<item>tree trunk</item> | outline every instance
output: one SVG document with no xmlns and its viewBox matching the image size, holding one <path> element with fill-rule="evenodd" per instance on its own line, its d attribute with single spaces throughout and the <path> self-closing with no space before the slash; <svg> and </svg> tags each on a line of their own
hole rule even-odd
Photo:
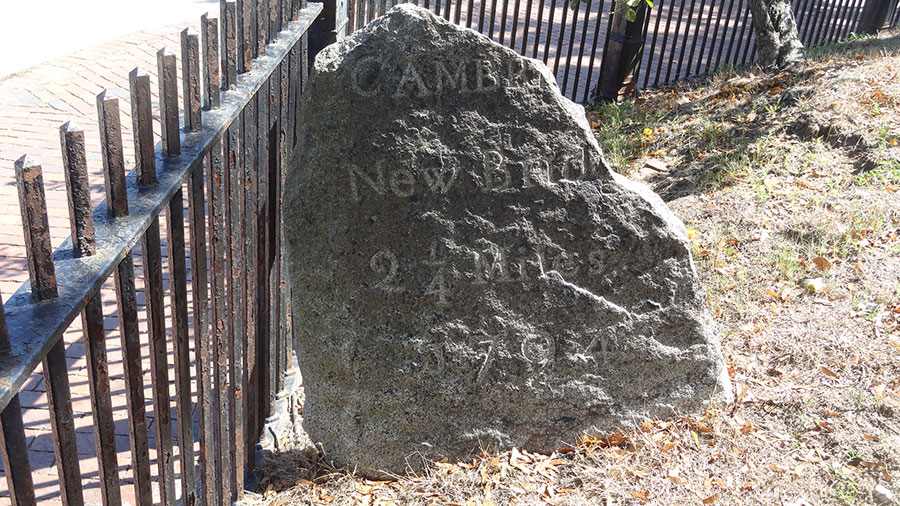
<svg viewBox="0 0 900 506">
<path fill-rule="evenodd" d="M 767 67 L 783 68 L 803 58 L 803 45 L 799 38 L 795 19 L 791 9 L 789 0 L 749 0 L 757 42 L 760 66 Z"/>
</svg>

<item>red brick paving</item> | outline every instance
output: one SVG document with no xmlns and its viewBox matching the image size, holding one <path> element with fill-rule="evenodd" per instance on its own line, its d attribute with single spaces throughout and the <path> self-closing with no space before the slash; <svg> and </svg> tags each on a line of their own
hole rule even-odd
<svg viewBox="0 0 900 506">
<path fill-rule="evenodd" d="M 0 290 L 5 301 L 28 278 L 13 164 L 23 153 L 35 157 L 43 167 L 52 242 L 55 248 L 69 235 L 69 220 L 59 140 L 59 126 L 70 119 L 84 129 L 89 173 L 94 205 L 104 198 L 96 103 L 96 95 L 108 88 L 119 97 L 126 167 L 134 165 L 128 85 L 128 73 L 137 65 L 150 72 L 153 97 L 155 138 L 159 140 L 158 106 L 155 52 L 166 45 L 180 55 L 180 31 L 188 26 L 199 28 L 199 19 L 154 30 L 140 32 L 45 63 L 0 81 Z M 40 365 L 22 388 L 20 395 L 37 497 L 40 505 L 61 505 L 43 378 Z M 99 504 L 101 500 L 80 318 L 76 320 L 65 335 L 73 411 L 76 419 L 76 435 L 86 504 Z M 102 292 L 116 429 L 116 443 L 123 504 L 135 504 L 128 432 L 126 421 L 124 384 L 115 296 L 109 279 Z M 152 473 L 156 475 L 149 355 L 145 345 L 144 366 Z M 136 250 L 136 278 L 141 329 L 146 332 L 146 323 L 140 255 Z M 9 504 L 6 478 L 0 478 L 0 506 Z M 170 345 L 170 395 L 174 398 L 174 371 Z M 158 488 L 153 494 L 158 500 Z"/>
</svg>

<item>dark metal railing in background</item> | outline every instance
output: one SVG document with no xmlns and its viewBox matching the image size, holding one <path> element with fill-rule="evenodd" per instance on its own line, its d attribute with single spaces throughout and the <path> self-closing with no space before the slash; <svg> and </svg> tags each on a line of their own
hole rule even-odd
<svg viewBox="0 0 900 506">
<path fill-rule="evenodd" d="M 473 29 L 525 56 L 540 60 L 551 68 L 564 95 L 577 102 L 586 103 L 595 98 L 597 84 L 607 73 L 615 73 L 616 69 L 604 68 L 611 37 L 624 38 L 624 34 L 613 34 L 613 12 L 622 5 L 615 0 L 581 0 L 573 10 L 567 0 L 412 0 L 417 4 L 461 26 Z M 647 14 L 637 21 L 643 26 L 643 45 L 636 54 L 637 62 L 633 79 L 637 88 L 658 87 L 725 66 L 740 66 L 752 63 L 756 56 L 756 41 L 748 0 L 657 0 Z M 806 47 L 816 47 L 844 39 L 857 30 L 865 2 L 883 2 L 892 0 L 791 0 L 801 38 Z M 347 20 L 349 32 L 356 31 L 401 1 L 395 0 L 348 0 Z M 892 28 L 900 22 L 900 5 L 888 15 Z"/>
<path fill-rule="evenodd" d="M 190 28 L 181 33 L 181 54 L 183 119 L 180 127 L 176 53 L 165 47 L 157 53 L 161 142 L 154 146 L 149 73 L 137 67 L 128 76 L 136 169 L 126 177 L 118 99 L 105 90 L 97 98 L 106 199 L 92 210 L 83 130 L 70 121 L 59 127 L 71 221 L 71 235 L 54 253 L 51 249 L 41 164 L 25 155 L 15 163 L 30 280 L 8 299 L 0 314 L 0 449 L 13 505 L 36 504 L 18 392 L 40 362 L 43 366 L 62 504 L 85 504 L 62 335 L 80 313 L 82 318 L 102 500 L 105 505 L 121 504 L 109 371 L 99 291 L 107 277 L 114 275 L 122 344 L 128 424 L 135 498 L 140 505 L 153 504 L 147 417 L 142 364 L 142 342 L 149 345 L 159 504 L 175 506 L 179 479 L 181 505 L 227 505 L 242 496 L 245 466 L 254 466 L 254 449 L 290 362 L 292 337 L 289 322 L 290 285 L 283 267 L 281 206 L 284 159 L 296 141 L 297 105 L 308 68 L 308 33 L 323 5 L 297 0 L 222 0 L 220 20 L 202 16 L 200 34 Z M 140 240 L 148 327 L 146 337 L 139 333 L 133 250 Z M 178 434 L 173 437 L 167 356 L 167 325 L 171 330 Z M 169 290 L 164 289 L 160 216 L 165 211 Z M 197 393 L 199 453 L 195 455 L 192 393 Z M 191 259 L 192 305 L 188 305 L 188 251 Z M 179 476 L 175 472 L 174 439 L 179 445 Z M 185 237 L 184 186 L 187 190 L 188 233 Z M 191 370 L 191 323 L 193 328 L 195 374 Z M 165 315 L 166 294 L 170 308 L 170 322 Z"/>
</svg>

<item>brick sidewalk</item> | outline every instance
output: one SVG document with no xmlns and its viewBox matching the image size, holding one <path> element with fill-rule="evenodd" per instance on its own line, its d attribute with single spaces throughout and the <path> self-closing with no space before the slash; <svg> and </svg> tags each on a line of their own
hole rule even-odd
<svg viewBox="0 0 900 506">
<path fill-rule="evenodd" d="M 156 51 L 166 45 L 180 55 L 180 31 L 188 26 L 199 29 L 199 19 L 153 30 L 140 32 L 42 64 L 0 81 L 0 244 L 0 290 L 5 301 L 28 278 L 13 162 L 26 153 L 42 163 L 53 246 L 57 247 L 70 233 L 67 200 L 59 141 L 59 125 L 72 120 L 84 129 L 89 173 L 94 206 L 105 197 L 97 116 L 96 95 L 109 88 L 120 99 L 126 167 L 130 170 L 134 163 L 128 84 L 128 74 L 136 65 L 145 68 L 151 76 L 155 138 L 159 140 L 158 86 L 156 79 Z M 40 366 L 22 388 L 20 396 L 38 502 L 42 505 L 61 504 L 43 377 Z M 88 383 L 80 319 L 76 319 L 65 335 L 73 409 L 76 418 L 77 440 L 86 504 L 101 504 Z M 115 295 L 110 277 L 101 293 L 103 304 L 116 429 L 116 443 L 123 504 L 135 504 L 130 465 L 131 458 L 126 417 L 125 389 Z M 144 354 L 145 395 L 149 426 L 151 469 L 156 476 L 155 448 L 149 355 L 145 341 Z M 140 253 L 135 251 L 136 278 L 142 339 L 146 341 L 146 323 Z M 174 359 L 169 344 L 170 395 L 174 400 Z M 4 476 L 0 481 L 0 505 L 10 504 Z M 158 488 L 154 488 L 154 496 L 158 501 Z"/>
</svg>

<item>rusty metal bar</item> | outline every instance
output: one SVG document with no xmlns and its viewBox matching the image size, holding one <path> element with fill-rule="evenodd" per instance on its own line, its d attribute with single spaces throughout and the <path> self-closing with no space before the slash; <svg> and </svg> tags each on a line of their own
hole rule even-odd
<svg viewBox="0 0 900 506">
<path fill-rule="evenodd" d="M 256 30 L 258 34 L 256 54 L 262 54 L 265 52 L 265 48 L 270 36 L 269 32 L 268 9 L 269 0 L 255 0 L 256 22 Z"/>
<path fill-rule="evenodd" d="M 365 10 L 366 2 L 363 0 L 352 0 L 356 6 L 356 30 L 360 30 L 366 26 L 366 8 Z"/>
<path fill-rule="evenodd" d="M 841 38 L 840 33 L 847 15 L 848 9 L 850 2 L 849 0 L 840 0 L 835 22 L 832 25 L 827 36 L 827 40 L 830 42 L 834 42 Z"/>
<path fill-rule="evenodd" d="M 678 45 L 678 36 L 680 32 L 682 20 L 682 13 L 684 9 L 685 0 L 681 0 L 681 4 L 678 10 L 678 17 L 674 34 L 673 35 L 673 42 L 668 61 L 666 73 L 665 82 L 668 83 L 671 81 L 671 73 L 674 62 L 675 55 Z M 693 6 L 695 0 L 691 0 Z M 676 77 L 677 79 L 677 72 Z"/>
<path fill-rule="evenodd" d="M 527 54 L 527 49 L 529 30 L 531 23 L 531 17 L 533 2 L 533 0 L 526 0 L 525 15 L 525 22 L 523 25 L 522 37 L 522 41 L 519 53 L 524 56 L 528 55 Z"/>
<path fill-rule="evenodd" d="M 302 48 L 293 49 L 289 59 L 289 72 L 290 80 L 288 90 L 288 100 L 294 104 L 299 104 L 301 83 L 302 82 L 301 71 L 307 68 L 305 58 L 301 62 Z M 298 107 L 291 107 L 288 112 L 289 124 L 286 133 L 286 137 L 285 141 L 292 153 L 296 143 L 295 134 L 297 129 L 298 121 Z"/>
<path fill-rule="evenodd" d="M 733 65 L 735 63 L 732 59 L 732 55 L 734 47 L 735 41 L 737 40 L 738 28 L 738 24 L 741 10 L 743 6 L 743 0 L 738 0 L 738 6 L 737 11 L 735 14 L 735 25 L 732 30 L 732 35 L 728 46 L 728 50 L 725 58 L 725 62 Z M 732 0 L 733 4 L 734 0 Z"/>
<path fill-rule="evenodd" d="M 706 72 L 713 68 L 712 63 L 713 54 L 714 54 L 720 31 L 719 32 L 723 12 L 721 6 L 717 6 L 715 0 L 710 7 L 716 8 L 716 21 L 713 30 L 712 43 L 711 41 L 709 52 L 706 59 Z M 699 75 L 700 62 L 698 62 L 697 72 Z"/>
<path fill-rule="evenodd" d="M 598 10 L 594 28 L 594 34 L 593 41 L 591 45 L 591 54 L 589 60 L 585 88 L 582 99 L 582 103 L 586 103 L 590 97 L 596 52 L 599 40 L 600 31 L 602 20 L 602 15 L 604 11 L 605 0 L 599 0 L 598 5 Z"/>
<path fill-rule="evenodd" d="M 282 100 L 279 112 L 280 120 L 273 129 L 271 142 L 278 142 L 278 149 L 274 151 L 270 157 L 266 191 L 268 196 L 264 212 L 267 217 L 267 233 L 266 244 L 267 248 L 265 269 L 266 291 L 266 309 L 269 315 L 263 321 L 268 323 L 267 335 L 278 338 L 281 348 L 283 357 L 280 378 L 284 377 L 284 371 L 290 367 L 291 346 L 282 325 L 285 320 L 280 320 L 281 290 L 282 260 L 283 230 L 282 201 L 284 197 L 283 183 L 285 178 L 287 151 L 278 129 L 284 124 L 286 110 L 288 105 L 286 100 Z"/>
<path fill-rule="evenodd" d="M 544 48 L 544 52 L 542 60 L 544 64 L 547 64 L 549 54 L 550 42 L 552 38 L 553 30 L 553 24 L 556 4 L 556 0 L 550 0 L 550 7 L 549 18 L 547 24 L 547 31 Z M 565 4 L 563 8 L 565 11 Z M 555 70 L 554 72 L 554 79 L 555 77 Z"/>
<path fill-rule="evenodd" d="M 180 154 L 180 136 L 178 118 L 178 98 L 176 66 L 176 55 L 170 48 L 164 47 L 157 52 L 160 110 L 160 115 L 162 146 L 163 153 L 169 156 Z"/>
<path fill-rule="evenodd" d="M 854 25 L 852 21 L 854 17 L 854 13 L 859 13 L 858 4 L 858 0 L 850 0 L 848 3 L 848 10 L 845 21 L 842 27 L 842 38 L 845 38 L 849 36 L 852 30 Z"/>
<path fill-rule="evenodd" d="M 204 101 L 204 108 L 208 110 L 219 107 L 220 75 L 218 19 L 214 18 L 210 19 L 206 13 L 201 18 L 201 32 L 202 38 L 201 42 L 203 49 L 203 68 L 205 88 Z"/>
<path fill-rule="evenodd" d="M 258 177 L 265 169 L 268 148 L 267 143 L 269 95 L 268 88 L 261 89 L 255 100 L 255 123 L 252 127 L 253 170 L 245 174 L 244 210 L 245 244 L 244 257 L 246 261 L 246 279 L 245 292 L 247 311 L 246 325 L 243 334 L 247 337 L 240 343 L 243 366 L 241 388 L 241 411 L 244 421 L 235 425 L 236 439 L 244 458 L 235 458 L 236 465 L 252 466 L 253 447 L 250 441 L 255 441 L 258 419 L 254 404 L 258 394 L 254 384 L 256 372 L 256 357 L 258 309 L 259 302 L 255 293 L 258 276 L 257 253 L 257 233 L 258 223 L 257 200 Z M 281 77 L 280 71 L 276 71 L 270 78 Z M 236 436 L 240 430 L 241 436 Z"/>
<path fill-rule="evenodd" d="M 845 0 L 835 0 L 834 10 L 833 11 L 827 29 L 823 33 L 823 39 L 822 44 L 827 44 L 836 41 L 836 33 L 843 20 L 844 9 L 845 5 Z"/>
<path fill-rule="evenodd" d="M 201 111 L 202 107 L 200 73 L 200 44 L 198 32 L 192 28 L 187 28 L 181 32 L 181 47 L 183 90 L 184 130 L 190 132 L 202 129 L 202 120 Z M 175 93 L 177 94 L 177 87 Z"/>
<path fill-rule="evenodd" d="M 674 80 L 676 81 L 682 78 L 681 70 L 684 63 L 685 52 L 690 38 L 690 28 L 694 21 L 694 9 L 696 0 L 691 0 L 691 6 L 690 6 L 685 27 L 686 29 L 680 51 Z M 691 49 L 685 77 L 691 74 L 690 70 L 693 60 L 694 50 L 697 46 L 697 42 L 705 11 L 706 0 L 701 0 L 700 11 L 697 16 L 697 25 L 694 34 L 694 40 L 691 44 Z M 712 10 L 710 9 L 707 19 L 706 31 L 705 30 L 699 59 L 702 59 L 705 50 L 706 42 L 709 32 L 709 28 L 712 16 Z M 676 38 L 680 31 L 680 23 L 676 27 Z"/>
<path fill-rule="evenodd" d="M 221 55 L 222 59 L 223 76 L 222 83 L 222 90 L 229 90 L 236 88 L 237 78 L 238 52 L 237 37 L 236 14 L 236 2 L 233 0 L 226 1 L 222 0 L 222 25 L 221 29 L 222 45 Z"/>
<path fill-rule="evenodd" d="M 798 32 L 798 34 L 802 40 L 807 32 L 816 2 L 816 0 L 804 0 L 802 4 L 799 5 L 797 10 L 798 14 L 795 20 Z"/>
<path fill-rule="evenodd" d="M 50 420 L 63 506 L 78 506 L 84 503 L 68 379 L 64 344 L 61 336 L 56 338 L 43 360 L 43 369 Z M 49 233 L 49 227 L 41 166 L 29 157 L 24 156 L 15 162 L 15 168 L 30 276 L 34 300 L 46 301 L 57 297 L 58 291 Z"/>
<path fill-rule="evenodd" d="M 176 399 L 179 432 L 178 437 L 180 458 L 182 505 L 196 504 L 193 419 L 192 414 L 190 358 L 190 349 L 188 332 L 187 281 L 185 253 L 184 204 L 180 188 L 169 203 L 167 217 L 167 242 L 171 291 L 170 297 L 172 320 L 172 338 L 174 345 L 174 351 Z"/>
<path fill-rule="evenodd" d="M 120 320 L 120 330 L 126 388 L 126 398 L 135 492 L 135 498 L 141 506 L 152 504 L 151 476 L 142 361 L 142 353 L 139 334 L 133 257 L 129 247 L 115 272 L 117 304 Z M 145 153 L 141 156 L 136 156 L 136 172 L 138 181 L 147 185 L 156 183 L 155 156 L 153 149 L 151 98 L 149 73 L 140 68 L 135 68 L 129 75 L 135 153 Z M 124 209 L 124 213 L 112 215 L 120 218 L 128 215 L 128 199 L 125 185 L 124 168 L 118 168 L 122 173 L 122 177 L 106 173 L 106 178 L 123 187 L 117 190 L 119 202 L 110 196 L 110 209 Z M 98 254 L 105 250 L 100 248 Z"/>
<path fill-rule="evenodd" d="M 570 29 L 564 74 L 563 81 L 561 88 L 562 93 L 567 96 L 566 92 L 571 63 L 573 49 L 575 38 L 576 29 L 578 21 L 578 16 L 581 6 L 579 3 L 574 11 Z M 577 92 L 577 79 L 571 96 L 574 99 Z M 565 25 L 561 29 L 561 36 L 564 30 Z M 580 47 L 579 53 L 581 53 L 581 49 Z"/>
<path fill-rule="evenodd" d="M 25 437 L 24 429 L 19 398 L 17 393 L 11 399 L 7 406 L 0 414 L 0 454 L 6 475 L 10 502 L 10 506 L 34 506 L 36 501 L 31 468 L 28 455 L 28 444 Z M 0 319 L 4 316 L 0 307 Z M 8 342 L 8 334 L 6 338 Z"/>
<path fill-rule="evenodd" d="M 196 374 L 197 382 L 197 405 L 199 424 L 199 452 L 198 459 L 201 489 L 198 503 L 202 506 L 213 506 L 215 501 L 212 477 L 213 450 L 210 443 L 213 437 L 213 416 L 211 366 L 213 358 L 210 344 L 209 309 L 209 280 L 207 264 L 203 166 L 192 172 L 187 186 L 188 192 L 192 295 Z M 211 169 L 216 155 L 210 153 L 206 160 L 206 166 Z M 221 154 L 217 162 L 221 165 Z"/>
<path fill-rule="evenodd" d="M 110 390 L 108 365 L 109 361 L 105 344 L 102 306 L 99 296 L 94 295 L 87 303 L 82 313 L 82 324 L 84 336 L 84 344 L 90 392 L 96 454 L 98 459 L 98 472 L 100 479 L 101 497 L 104 505 L 121 505 L 121 498 L 115 440 L 115 428 Z M 96 251 L 94 239 L 94 229 L 84 141 L 84 131 L 71 122 L 67 122 L 60 127 L 60 137 L 69 208 L 73 254 L 78 257 L 93 255 Z M 98 97 L 98 104 L 102 125 L 106 107 Z M 105 149 L 109 144 L 107 137 L 102 135 L 101 142 Z"/>
<path fill-rule="evenodd" d="M 57 285 L 51 247 L 41 167 L 36 161 L 29 157 L 24 156 L 15 162 L 16 177 L 19 190 L 19 202 L 25 236 L 25 243 L 29 275 L 34 297 L 38 300 L 46 300 L 57 296 Z"/>
<path fill-rule="evenodd" d="M 674 3 L 669 6 L 668 14 L 667 15 L 665 28 L 663 32 L 663 38 L 661 42 L 659 58 L 656 73 L 655 73 L 653 86 L 659 86 L 663 64 L 666 60 L 665 56 L 670 30 L 672 20 L 675 9 Z"/>
<path fill-rule="evenodd" d="M 818 46 L 822 39 L 823 30 L 831 23 L 832 19 L 835 1 L 833 0 L 822 5 L 823 17 L 814 29 L 812 35 L 812 46 Z"/>
<path fill-rule="evenodd" d="M 488 37 L 493 40 L 494 28 L 496 20 L 497 0 L 491 0 L 490 17 L 490 24 L 488 27 Z M 482 0 L 482 4 L 486 4 L 487 0 Z M 478 30 L 483 34 L 485 33 L 481 30 Z"/>
<path fill-rule="evenodd" d="M 752 26 L 751 11 L 750 6 L 748 2 L 744 20 L 744 29 L 750 26 L 749 34 L 745 40 L 741 65 L 746 64 L 750 54 L 750 49 L 755 41 L 754 30 Z M 742 30 L 742 40 L 743 38 L 743 28 Z"/>
<path fill-rule="evenodd" d="M 266 307 L 271 303 L 271 277 L 273 266 L 274 253 L 273 249 L 277 228 L 272 228 L 276 222 L 267 204 L 278 196 L 270 194 L 275 187 L 273 180 L 280 173 L 279 166 L 281 159 L 280 143 L 277 128 L 281 112 L 273 109 L 270 120 L 269 136 L 268 169 L 267 173 L 260 178 L 264 184 L 260 190 L 263 194 L 262 198 L 264 202 L 260 212 L 266 219 L 262 226 L 264 231 L 267 250 L 265 254 L 266 260 L 262 267 L 259 277 L 262 284 L 261 295 Z M 275 392 L 282 391 L 280 379 L 284 366 L 281 352 L 282 348 L 278 333 L 267 332 L 270 343 L 274 343 L 275 373 Z M 268 325 L 269 321 L 268 315 L 261 324 Z M 272 87 L 274 96 L 276 87 Z"/>
<path fill-rule="evenodd" d="M 218 397 L 219 419 L 217 430 L 219 437 L 219 448 L 220 462 L 216 462 L 220 489 L 219 496 L 221 501 L 232 502 L 234 496 L 233 483 L 234 453 L 233 424 L 234 395 L 233 372 L 233 350 L 234 334 L 240 331 L 235 325 L 234 316 L 238 303 L 235 299 L 233 273 L 235 259 L 232 254 L 235 247 L 233 232 L 233 222 L 234 216 L 231 212 L 234 199 L 232 191 L 234 185 L 233 174 L 239 170 L 242 155 L 240 147 L 243 118 L 241 113 L 229 129 L 224 143 L 225 157 L 224 175 L 225 195 L 223 199 L 225 207 L 225 259 L 227 267 L 225 292 L 228 303 L 225 307 L 225 315 L 227 332 L 221 335 L 216 347 L 217 375 L 219 391 Z"/>
<path fill-rule="evenodd" d="M 253 63 L 253 52 L 255 45 L 252 36 L 253 31 L 252 12 L 252 4 L 255 0 L 237 0 L 237 27 L 239 40 L 238 44 L 240 56 L 238 63 L 238 72 L 243 73 L 251 71 Z"/>
<path fill-rule="evenodd" d="M 6 476 L 10 502 L 10 506 L 36 506 L 36 500 L 32 474 L 28 453 L 28 444 L 25 434 L 19 397 L 16 393 L 0 414 L 0 456 Z M 0 301 L 0 354 L 9 355 L 11 349 L 5 314 L 1 299 Z"/>
<path fill-rule="evenodd" d="M 129 75 L 134 146 L 136 162 L 136 173 L 140 184 L 148 185 L 157 183 L 156 172 L 156 157 L 153 140 L 150 81 L 149 72 L 137 66 Z M 124 216 L 128 214 L 127 188 L 125 183 L 124 164 L 120 164 L 113 168 L 122 174 L 107 174 L 107 186 L 113 187 L 115 192 L 111 194 L 111 209 L 114 216 Z"/>
<path fill-rule="evenodd" d="M 223 472 L 222 467 L 231 454 L 227 445 L 227 436 L 223 435 L 223 430 L 228 428 L 228 404 L 231 398 L 227 396 L 227 351 L 225 344 L 229 333 L 226 300 L 226 247 L 226 179 L 225 166 L 236 162 L 229 160 L 231 153 L 228 145 L 230 132 L 224 142 L 217 143 L 211 156 L 211 164 L 209 168 L 209 186 L 208 190 L 210 239 L 209 244 L 210 258 L 212 302 L 211 306 L 212 338 L 211 346 L 215 359 L 212 373 L 216 386 L 213 391 L 213 404 L 217 409 L 215 413 L 210 413 L 210 418 L 216 419 L 216 441 L 215 464 L 217 486 L 213 487 L 220 500 L 224 500 Z"/>
<path fill-rule="evenodd" d="M 178 417 L 182 504 L 189 505 L 196 504 L 197 498 L 195 485 L 194 438 L 191 393 L 190 350 L 188 326 L 187 276 L 186 272 L 184 222 L 184 204 L 180 188 L 169 203 L 167 218 L 167 241 L 171 292 L 170 297 L 172 320 L 172 337 L 174 345 L 174 357 L 176 376 L 176 405 Z M 199 54 L 199 37 L 195 31 L 189 28 L 182 32 L 182 74 L 184 94 L 185 132 L 202 129 L 201 112 Z M 190 179 L 196 179 L 196 171 Z M 202 174 L 202 167 L 198 166 L 198 170 Z M 198 375 L 198 388 L 201 381 Z"/>
<path fill-rule="evenodd" d="M 83 130 L 72 122 L 67 122 L 60 127 L 60 140 L 64 172 L 67 190 L 71 234 L 73 246 L 73 254 L 80 257 L 93 255 L 96 251 L 94 239 L 94 229 L 91 205 L 90 187 L 87 174 L 87 165 Z"/>
<path fill-rule="evenodd" d="M 691 75 L 691 68 L 697 46 L 700 29 L 705 12 L 707 21 L 706 26 L 701 43 L 700 53 L 696 60 L 696 69 L 694 73 L 698 73 L 704 56 L 710 28 L 715 0 L 711 1 L 708 13 L 706 10 L 706 0 L 701 0 L 700 9 L 697 18 L 697 24 L 691 44 L 691 50 L 688 59 L 686 77 Z M 693 0 L 688 16 L 688 22 L 686 26 L 685 42 L 683 43 L 676 74 L 676 80 L 680 79 L 684 53 L 690 33 L 689 32 L 694 20 L 693 13 L 693 4 Z"/>
<path fill-rule="evenodd" d="M 650 12 L 651 14 L 656 13 L 656 19 L 647 65 L 647 70 L 643 80 L 643 88 L 647 88 L 653 64 L 653 61 L 656 55 L 655 52 L 660 25 L 663 15 L 662 9 L 663 3 L 659 1 L 654 3 L 654 7 Z"/>
<path fill-rule="evenodd" d="M 581 36 L 579 44 L 579 48 L 575 71 L 572 97 L 573 101 L 577 101 L 578 92 L 582 65 L 584 55 L 587 48 L 585 45 L 587 39 L 587 35 L 590 17 L 590 11 L 592 0 L 586 0 L 585 11 Z M 589 87 L 587 83 L 585 88 Z"/>
<path fill-rule="evenodd" d="M 269 53 L 260 59 L 256 70 L 240 77 L 235 90 L 222 93 L 221 107 L 206 113 L 204 130 L 185 136 L 181 156 L 165 158 L 157 152 L 156 164 L 159 184 L 138 187 L 135 174 L 126 178 L 130 214 L 116 219 L 108 218 L 109 208 L 108 202 L 101 202 L 94 213 L 97 254 L 89 257 L 74 258 L 71 252 L 71 241 L 67 239 L 53 254 L 60 295 L 58 299 L 39 303 L 31 297 L 31 283 L 25 285 L 9 298 L 5 307 L 10 334 L 22 337 L 10 345 L 17 360 L 0 361 L 0 377 L 9 379 L 0 385 L 0 409 L 5 408 L 44 356 L 84 308 L 85 303 L 123 260 L 142 234 L 156 218 L 176 191 L 203 160 L 246 103 L 294 46 L 301 43 L 306 30 L 321 10 L 321 4 L 311 2 L 296 23 L 271 47 Z"/>
<path fill-rule="evenodd" d="M 726 17 L 726 22 L 723 28 L 723 38 L 722 42 L 719 46 L 715 61 L 716 68 L 722 64 L 722 57 L 725 44 L 725 37 L 728 32 L 732 33 L 732 41 L 733 39 L 733 34 L 736 33 L 736 27 L 731 25 L 734 4 L 734 0 L 728 0 L 729 4 L 725 19 Z"/>
<path fill-rule="evenodd" d="M 172 440 L 171 400 L 169 395 L 165 316 L 159 220 L 157 216 L 148 228 L 141 240 L 149 340 L 152 388 L 154 403 L 154 423 L 156 430 L 157 462 L 161 505 L 166 506 L 175 506 L 175 476 Z M 163 136 L 162 151 L 163 156 L 177 156 L 180 152 L 180 134 L 178 126 L 177 106 L 176 61 L 174 53 L 166 47 L 157 52 L 158 65 L 161 131 L 171 133 Z"/>
<path fill-rule="evenodd" d="M 268 95 L 268 80 L 245 106 L 242 115 L 241 163 L 229 167 L 229 218 L 228 241 L 230 248 L 230 275 L 228 293 L 231 304 L 229 310 L 230 328 L 234 329 L 230 337 L 228 359 L 230 366 L 230 382 L 232 386 L 232 435 L 231 446 L 233 454 L 232 469 L 234 488 L 234 500 L 241 500 L 243 493 L 243 477 L 245 446 L 244 365 L 251 302 L 247 293 L 249 271 L 252 267 L 246 256 L 250 236 L 248 223 L 251 212 L 245 200 L 249 191 L 250 181 L 258 170 L 257 153 L 258 106 L 260 98 Z M 276 68 L 272 75 L 278 74 Z"/>
<path fill-rule="evenodd" d="M 810 17 L 810 23 L 805 31 L 803 35 L 804 39 L 803 43 L 808 47 L 811 45 L 815 29 L 819 25 L 820 19 L 824 10 L 824 6 L 819 1 L 815 1 L 812 6 L 815 10 Z"/>
<path fill-rule="evenodd" d="M 266 40 L 266 36 L 265 31 L 261 33 L 258 28 L 260 15 L 258 3 L 258 0 L 247 0 L 249 4 L 249 9 L 250 17 L 248 18 L 249 30 L 249 42 L 251 49 L 251 57 L 255 59 L 264 51 Z M 265 16 L 263 12 L 263 20 Z"/>
<path fill-rule="evenodd" d="M 168 387 L 168 372 L 162 272 L 161 243 L 158 218 L 156 217 L 145 232 L 141 240 L 148 326 L 149 332 L 152 391 L 156 432 L 156 443 L 160 496 L 160 501 L 163 506 L 175 506 L 175 479 L 170 408 L 171 404 Z"/>
<path fill-rule="evenodd" d="M 276 34 L 280 31 L 279 23 L 279 19 L 280 11 L 277 0 L 268 0 L 268 32 L 272 35 Z"/>
</svg>

